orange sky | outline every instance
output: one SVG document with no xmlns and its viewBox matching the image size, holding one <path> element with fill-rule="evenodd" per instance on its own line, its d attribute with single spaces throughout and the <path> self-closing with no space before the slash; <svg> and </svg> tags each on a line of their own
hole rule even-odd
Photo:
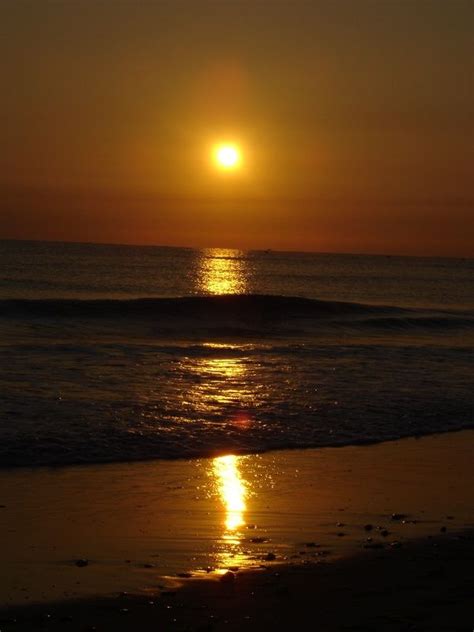
<svg viewBox="0 0 474 632">
<path fill-rule="evenodd" d="M 474 4 L 469 0 L 375 0 L 311 2 L 213 2 L 176 0 L 171 2 L 102 1 L 48 2 L 7 0 L 0 5 L 0 61 L 2 88 L 0 107 L 0 238 L 16 238 L 254 248 L 473 256 L 474 72 Z M 221 174 L 209 160 L 213 144 L 223 138 L 238 141 L 244 154 L 241 171 Z"/>
</svg>

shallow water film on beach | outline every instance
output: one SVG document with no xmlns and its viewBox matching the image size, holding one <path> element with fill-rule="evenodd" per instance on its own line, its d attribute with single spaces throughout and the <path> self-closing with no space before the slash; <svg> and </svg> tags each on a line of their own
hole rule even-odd
<svg viewBox="0 0 474 632">
<path fill-rule="evenodd" d="M 472 426 L 473 401 L 472 390 L 474 313 L 473 260 L 284 253 L 19 242 L 0 242 L 0 317 L 1 339 L 0 465 L 21 466 L 226 455 L 282 448 L 349 444 L 382 440 Z M 222 461 L 219 472 L 236 495 L 230 502 L 245 504 L 245 495 L 237 499 L 240 478 L 230 462 Z M 234 507 L 228 523 L 242 519 Z"/>
</svg>

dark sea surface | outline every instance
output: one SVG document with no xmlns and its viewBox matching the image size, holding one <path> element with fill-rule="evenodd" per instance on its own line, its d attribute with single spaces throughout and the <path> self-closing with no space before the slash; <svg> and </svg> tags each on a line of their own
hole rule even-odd
<svg viewBox="0 0 474 632">
<path fill-rule="evenodd" d="M 474 260 L 169 248 L 3 241 L 0 245 L 0 465 L 4 467 L 188 457 L 299 447 L 353 444 L 472 427 L 474 406 Z"/>
</svg>

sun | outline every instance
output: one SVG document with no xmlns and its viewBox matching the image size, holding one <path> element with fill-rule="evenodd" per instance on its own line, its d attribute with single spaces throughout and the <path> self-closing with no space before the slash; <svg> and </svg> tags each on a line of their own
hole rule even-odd
<svg viewBox="0 0 474 632">
<path fill-rule="evenodd" d="M 214 158 L 218 167 L 224 170 L 234 170 L 240 166 L 241 160 L 241 154 L 238 147 L 233 144 L 219 144 L 214 149 Z"/>
</svg>

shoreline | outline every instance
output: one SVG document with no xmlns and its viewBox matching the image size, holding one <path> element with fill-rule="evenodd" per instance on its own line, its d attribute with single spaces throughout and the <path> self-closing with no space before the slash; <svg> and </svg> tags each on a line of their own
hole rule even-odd
<svg viewBox="0 0 474 632">
<path fill-rule="evenodd" d="M 414 434 L 408 434 L 392 438 L 351 440 L 347 443 L 333 443 L 314 445 L 299 445 L 280 447 L 273 447 L 266 450 L 258 449 L 252 450 L 235 448 L 227 450 L 220 450 L 213 453 L 201 453 L 194 455 L 162 457 L 150 457 L 122 460 L 115 460 L 77 461 L 50 463 L 41 463 L 33 465 L 0 465 L 0 475 L 6 472 L 25 471 L 30 472 L 50 470 L 54 471 L 64 469 L 121 465 L 142 464 L 161 462 L 165 463 L 188 462 L 219 458 L 230 453 L 240 457 L 259 455 L 270 455 L 296 451 L 301 452 L 331 449 L 366 447 L 402 442 L 408 440 L 418 440 L 433 437 L 474 431 L 474 426 L 471 422 L 462 427 L 439 430 L 435 430 Z"/>
</svg>

